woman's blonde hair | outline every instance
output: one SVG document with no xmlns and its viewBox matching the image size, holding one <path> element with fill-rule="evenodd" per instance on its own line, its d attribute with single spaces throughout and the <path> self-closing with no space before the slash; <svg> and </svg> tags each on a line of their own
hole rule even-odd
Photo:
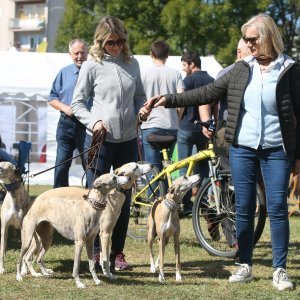
<svg viewBox="0 0 300 300">
<path fill-rule="evenodd" d="M 264 14 L 260 14 L 253 17 L 243 25 L 242 24 L 241 31 L 243 36 L 245 36 L 247 30 L 250 26 L 255 25 L 258 30 L 260 38 L 260 45 L 261 43 L 260 50 L 261 54 L 269 57 L 276 58 L 278 54 L 283 53 L 284 49 L 284 45 L 279 31 L 273 19 L 268 15 Z"/>
<path fill-rule="evenodd" d="M 100 62 L 103 60 L 105 52 L 104 51 L 104 47 L 105 43 L 110 35 L 114 34 L 118 35 L 120 39 L 124 39 L 125 41 L 122 51 L 124 55 L 125 61 L 130 62 L 130 56 L 131 54 L 127 40 L 127 32 L 123 22 L 116 17 L 112 16 L 103 16 L 98 24 L 94 34 L 94 40 L 89 52 L 92 58 L 96 61 Z"/>
</svg>

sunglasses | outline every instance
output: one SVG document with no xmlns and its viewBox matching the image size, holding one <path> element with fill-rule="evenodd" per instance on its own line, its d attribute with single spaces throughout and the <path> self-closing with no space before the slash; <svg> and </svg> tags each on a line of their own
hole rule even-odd
<svg viewBox="0 0 300 300">
<path fill-rule="evenodd" d="M 243 37 L 244 42 L 247 44 L 249 42 L 251 44 L 256 44 L 256 41 L 261 37 L 259 36 L 255 37 Z"/>
<path fill-rule="evenodd" d="M 115 46 L 119 47 L 119 48 L 124 46 L 124 45 L 126 41 L 125 39 L 119 39 L 117 40 L 109 40 L 105 42 L 105 46 L 109 48 L 113 48 Z"/>
</svg>

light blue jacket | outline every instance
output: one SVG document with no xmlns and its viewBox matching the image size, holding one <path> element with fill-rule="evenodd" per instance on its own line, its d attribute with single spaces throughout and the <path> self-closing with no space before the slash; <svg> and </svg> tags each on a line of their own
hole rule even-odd
<svg viewBox="0 0 300 300">
<path fill-rule="evenodd" d="M 138 62 L 135 58 L 131 57 L 129 64 L 125 61 L 122 54 L 118 57 L 114 57 L 106 55 L 101 63 L 90 60 L 83 62 L 79 75 L 75 89 L 71 107 L 74 114 L 88 129 L 88 134 L 91 134 L 93 128 L 96 122 L 100 120 L 104 122 L 108 132 L 106 141 L 118 143 L 131 140 L 136 137 L 136 119 L 140 108 L 144 105 L 146 98 L 140 76 L 140 70 Z M 89 97 L 93 98 L 90 109 L 86 108 L 86 104 Z"/>
</svg>

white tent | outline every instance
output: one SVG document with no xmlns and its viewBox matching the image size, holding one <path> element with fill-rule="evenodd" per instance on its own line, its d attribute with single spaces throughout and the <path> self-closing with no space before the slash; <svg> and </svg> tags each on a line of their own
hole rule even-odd
<svg viewBox="0 0 300 300">
<path fill-rule="evenodd" d="M 30 135 L 29 139 L 35 143 L 36 153 L 40 154 L 45 143 L 47 143 L 47 164 L 53 165 L 55 159 L 56 147 L 55 136 L 57 120 L 59 113 L 47 105 L 47 98 L 53 81 L 58 71 L 65 66 L 72 63 L 69 54 L 53 53 L 37 53 L 10 51 L 5 52 L 0 52 L 0 63 L 1 67 L 0 78 L 0 132 L 2 139 L 6 144 L 8 152 L 11 152 L 13 143 L 23 135 L 27 137 L 30 130 Z M 202 65 L 202 70 L 206 70 L 214 78 L 222 68 L 220 64 L 211 56 L 207 57 L 201 57 Z M 141 72 L 152 64 L 151 56 L 139 55 L 135 55 L 140 64 Z M 181 71 L 181 65 L 180 56 L 170 56 L 165 64 Z M 35 112 L 37 123 L 32 122 L 31 111 Z M 47 168 L 43 164 L 32 166 L 41 169 Z M 16 104 L 22 103 L 23 107 L 20 112 Z M 51 180 L 45 179 L 46 183 L 52 184 L 53 174 Z M 17 131 L 20 135 L 17 137 Z M 186 75 L 182 72 L 183 77 Z"/>
</svg>

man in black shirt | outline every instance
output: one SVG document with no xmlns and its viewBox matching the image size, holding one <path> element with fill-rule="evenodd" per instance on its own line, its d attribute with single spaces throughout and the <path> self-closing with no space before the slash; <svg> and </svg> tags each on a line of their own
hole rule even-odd
<svg viewBox="0 0 300 300">
<path fill-rule="evenodd" d="M 211 136 L 211 133 L 205 128 L 193 122 L 197 120 L 206 121 L 211 119 L 211 105 L 204 105 L 202 106 L 186 107 L 181 120 L 180 121 L 177 135 L 178 153 L 178 159 L 181 160 L 191 155 L 195 144 L 197 151 L 199 151 L 207 148 L 207 138 Z M 201 71 L 201 60 L 197 52 L 186 52 L 181 59 L 183 69 L 187 74 L 184 80 L 185 88 L 187 90 L 191 90 L 210 83 L 215 80 L 205 71 Z M 187 216 L 192 213 L 193 202 L 191 201 L 192 191 L 189 191 L 185 196 L 183 200 L 183 216 Z M 202 179 L 208 176 L 208 166 L 207 162 L 199 162 L 196 166 L 194 172 L 196 174 L 200 174 Z M 186 174 L 186 168 L 184 168 L 179 171 L 181 176 Z"/>
</svg>

